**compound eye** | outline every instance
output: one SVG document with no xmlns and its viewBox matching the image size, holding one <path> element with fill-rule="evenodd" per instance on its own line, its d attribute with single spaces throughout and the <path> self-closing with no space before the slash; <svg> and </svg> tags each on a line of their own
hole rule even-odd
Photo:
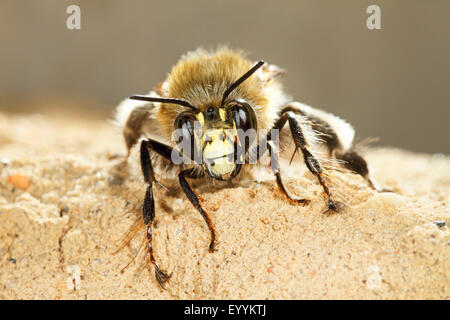
<svg viewBox="0 0 450 320">
<path fill-rule="evenodd" d="M 256 115 L 253 109 L 248 103 L 240 101 L 236 101 L 229 109 L 229 117 L 235 124 L 237 129 L 241 129 L 245 131 L 249 129 L 257 130 L 257 126 Z"/>
<path fill-rule="evenodd" d="M 257 124 L 256 114 L 251 106 L 247 103 L 243 101 L 235 101 L 228 110 L 228 119 L 234 123 L 238 132 L 238 136 L 241 146 L 244 146 L 243 150 L 248 151 L 249 146 L 252 144 L 256 136 Z M 249 130 L 253 128 L 253 131 Z"/>
<path fill-rule="evenodd" d="M 195 142 L 194 127 L 194 123 L 196 120 L 194 115 L 181 113 L 176 119 L 175 124 L 175 128 L 181 130 L 177 135 L 178 139 L 177 143 L 182 143 L 182 150 L 184 155 L 194 161 L 194 157 L 197 152 L 197 147 Z"/>
</svg>

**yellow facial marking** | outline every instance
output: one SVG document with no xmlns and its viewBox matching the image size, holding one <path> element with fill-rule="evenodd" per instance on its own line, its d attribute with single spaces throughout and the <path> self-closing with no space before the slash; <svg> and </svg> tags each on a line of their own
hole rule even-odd
<svg viewBox="0 0 450 320">
<path fill-rule="evenodd" d="M 202 112 L 199 112 L 196 116 L 197 120 L 200 122 L 203 127 L 204 124 L 204 117 Z"/>
<path fill-rule="evenodd" d="M 203 156 L 205 160 L 212 163 L 210 168 L 214 173 L 222 175 L 232 172 L 235 166 L 234 161 L 226 157 L 234 152 L 234 148 L 233 144 L 230 139 L 226 139 L 226 134 L 231 133 L 230 130 L 214 129 L 209 131 L 205 134 L 204 143 Z"/>
<path fill-rule="evenodd" d="M 226 112 L 225 108 L 221 108 L 223 107 L 219 108 L 219 114 L 221 121 L 225 122 L 226 120 Z"/>
</svg>

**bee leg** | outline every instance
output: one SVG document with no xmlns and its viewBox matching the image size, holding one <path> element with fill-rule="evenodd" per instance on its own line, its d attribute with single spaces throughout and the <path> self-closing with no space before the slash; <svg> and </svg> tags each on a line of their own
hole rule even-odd
<svg viewBox="0 0 450 320">
<path fill-rule="evenodd" d="M 281 130 L 288 120 L 290 129 L 296 148 L 300 149 L 303 154 L 304 160 L 306 165 L 310 172 L 314 174 L 317 178 L 324 191 L 328 198 L 327 211 L 338 212 L 341 206 L 341 204 L 334 201 L 331 192 L 328 187 L 322 175 L 322 167 L 320 163 L 312 153 L 308 150 L 307 146 L 301 127 L 296 119 L 292 116 L 289 111 L 282 114 L 280 118 L 275 125 L 275 129 L 276 128 Z"/>
<path fill-rule="evenodd" d="M 273 157 L 273 146 L 271 142 L 272 141 L 268 141 L 267 146 L 270 155 L 271 161 L 270 165 L 271 165 L 272 170 L 276 177 L 276 181 L 278 188 L 282 194 L 286 197 L 289 202 L 293 204 L 300 204 L 304 206 L 309 204 L 310 200 L 306 199 L 296 198 L 290 196 L 283 184 L 282 179 L 280 173 L 280 169 L 277 157 Z"/>
<path fill-rule="evenodd" d="M 148 242 L 148 250 L 150 261 L 153 265 L 155 269 L 155 275 L 156 279 L 162 288 L 165 289 L 163 285 L 170 277 L 172 275 L 168 275 L 160 269 L 156 263 L 153 250 L 152 239 L 152 226 L 155 216 L 155 206 L 153 194 L 153 182 L 157 182 L 155 178 L 150 156 L 149 149 L 151 149 L 163 156 L 169 155 L 170 157 L 171 148 L 152 140 L 143 140 L 141 144 L 140 153 L 140 157 L 141 167 L 145 182 L 147 183 L 147 187 L 143 207 L 143 215 L 144 223 L 147 227 L 146 234 Z"/>
<path fill-rule="evenodd" d="M 343 154 L 337 154 L 336 157 L 341 160 L 345 160 L 344 166 L 348 169 L 353 171 L 365 178 L 371 188 L 379 192 L 392 192 L 391 190 L 385 189 L 378 189 L 370 178 L 369 173 L 368 166 L 366 161 L 363 157 L 353 150 L 349 150 Z"/>
<path fill-rule="evenodd" d="M 182 189 L 192 204 L 197 209 L 204 219 L 210 231 L 211 235 L 211 239 L 209 247 L 210 252 L 215 252 L 216 233 L 211 220 L 207 213 L 202 209 L 199 199 L 190 186 L 185 178 L 198 178 L 201 176 L 196 175 L 192 169 L 182 171 L 179 175 L 179 182 Z"/>
<path fill-rule="evenodd" d="M 352 149 L 354 130 L 351 126 L 343 120 L 333 115 L 311 107 L 294 102 L 283 108 L 282 113 L 289 111 L 306 118 L 310 124 L 312 129 L 320 134 L 322 140 L 328 149 L 330 158 L 334 155 L 338 159 L 345 161 L 344 166 L 365 178 L 371 188 L 380 192 L 392 192 L 391 190 L 383 189 L 378 189 L 370 178 L 367 163 L 364 158 Z"/>
</svg>

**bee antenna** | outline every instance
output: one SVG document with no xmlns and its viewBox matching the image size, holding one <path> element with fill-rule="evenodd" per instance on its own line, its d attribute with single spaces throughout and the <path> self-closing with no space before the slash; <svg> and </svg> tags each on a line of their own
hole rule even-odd
<svg viewBox="0 0 450 320">
<path fill-rule="evenodd" d="M 180 105 L 191 109 L 195 111 L 199 110 L 188 102 L 184 100 L 172 98 L 153 97 L 138 95 L 134 95 L 128 98 L 130 99 L 143 101 L 156 102 L 174 104 Z"/>
<path fill-rule="evenodd" d="M 248 71 L 237 80 L 228 87 L 228 89 L 224 92 L 223 97 L 221 104 L 221 106 L 223 106 L 225 101 L 229 94 L 254 73 L 262 66 L 265 64 L 265 60 L 260 60 Z"/>
</svg>

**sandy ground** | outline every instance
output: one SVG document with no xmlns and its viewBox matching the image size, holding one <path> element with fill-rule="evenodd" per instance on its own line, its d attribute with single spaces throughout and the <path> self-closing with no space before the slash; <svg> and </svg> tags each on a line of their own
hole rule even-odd
<svg viewBox="0 0 450 320">
<path fill-rule="evenodd" d="M 107 122 L 64 117 L 48 117 L 37 115 L 0 115 L 0 299 L 204 299 L 219 298 L 284 299 L 450 299 L 450 156 L 415 154 L 395 149 L 369 150 L 366 154 L 379 185 L 397 193 L 377 193 L 368 189 L 362 179 L 350 174 L 341 185 L 339 195 L 347 206 L 341 214 L 327 215 L 322 213 L 325 203 L 320 187 L 312 176 L 305 174 L 296 179 L 288 180 L 287 185 L 292 192 L 313 200 L 308 207 L 299 207 L 287 203 L 279 193 L 273 181 L 220 187 L 201 186 L 197 189 L 204 199 L 204 207 L 210 212 L 218 234 L 218 252 L 208 253 L 209 233 L 201 217 L 174 185 L 170 193 L 156 188 L 157 227 L 154 232 L 157 259 L 163 269 L 174 273 L 165 290 L 161 289 L 146 268 L 140 255 L 122 272 L 142 244 L 142 230 L 131 243 L 113 255 L 138 216 L 145 188 L 136 162 L 132 157 L 124 182 L 114 175 L 124 153 L 124 145 L 119 131 Z"/>
</svg>

